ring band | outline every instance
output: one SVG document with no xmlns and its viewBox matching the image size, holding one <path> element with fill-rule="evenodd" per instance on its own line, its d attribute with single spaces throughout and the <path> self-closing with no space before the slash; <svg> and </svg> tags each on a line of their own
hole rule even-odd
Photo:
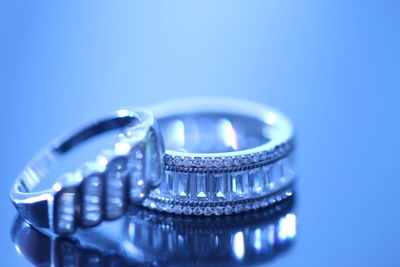
<svg viewBox="0 0 400 267">
<path fill-rule="evenodd" d="M 129 203 L 139 203 L 145 207 L 169 213 L 188 215 L 227 215 L 254 210 L 272 205 L 292 196 L 292 187 L 295 177 L 292 164 L 292 153 L 294 146 L 294 136 L 293 127 L 288 118 L 275 109 L 259 104 L 241 100 L 225 98 L 197 98 L 174 101 L 150 107 L 150 111 L 145 109 L 122 110 L 94 122 L 61 140 L 55 142 L 32 160 L 17 179 L 11 190 L 11 199 L 22 217 L 32 225 L 40 229 L 52 231 L 57 234 L 70 234 L 80 227 L 91 227 L 99 224 L 104 220 L 113 220 L 123 216 Z M 120 130 L 116 141 L 113 141 L 114 148 L 105 150 L 93 161 L 86 161 L 81 168 L 55 177 L 54 184 L 42 190 L 37 188 L 45 181 L 52 182 L 51 177 L 48 173 L 61 156 L 68 154 L 72 149 L 91 138 L 112 130 Z"/>
<path fill-rule="evenodd" d="M 57 234 L 71 234 L 79 227 L 88 227 L 97 225 L 103 220 L 112 220 L 120 217 L 124 214 L 128 204 L 142 201 L 151 189 L 158 186 L 164 175 L 163 156 L 164 146 L 152 113 L 142 108 L 135 108 L 131 110 L 121 110 L 93 122 L 70 135 L 55 142 L 34 158 L 22 172 L 11 189 L 11 199 L 22 217 L 31 224 L 40 229 L 53 231 Z M 55 166 L 58 159 L 65 155 L 78 145 L 111 130 L 119 130 L 113 149 L 107 149 L 97 156 L 96 160 L 87 162 L 80 168 L 75 171 L 64 173 L 52 181 L 48 169 Z M 35 190 L 44 181 L 50 182 L 55 182 L 52 187 L 41 190 Z"/>
<path fill-rule="evenodd" d="M 163 135 L 166 149 L 164 158 L 166 175 L 160 186 L 151 192 L 149 196 L 143 203 L 144 207 L 171 213 L 189 215 L 217 215 L 238 213 L 268 206 L 284 199 L 292 194 L 291 186 L 294 178 L 291 153 L 294 145 L 294 135 L 292 125 L 288 118 L 278 111 L 269 107 L 255 103 L 236 99 L 222 98 L 195 98 L 168 102 L 150 107 L 158 121 Z"/>
</svg>

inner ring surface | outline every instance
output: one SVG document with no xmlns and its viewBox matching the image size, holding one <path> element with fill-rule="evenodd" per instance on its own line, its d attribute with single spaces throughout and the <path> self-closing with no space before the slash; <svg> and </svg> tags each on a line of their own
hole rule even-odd
<svg viewBox="0 0 400 267">
<path fill-rule="evenodd" d="M 18 191 L 23 193 L 43 191 L 44 190 L 51 187 L 55 179 L 45 179 L 43 178 L 48 177 L 51 171 L 53 178 L 58 177 L 54 173 L 61 174 L 68 171 L 68 167 L 77 166 L 82 157 L 86 160 L 91 159 L 91 157 L 100 151 L 94 147 L 86 153 L 80 151 L 82 155 L 80 158 L 76 153 L 72 155 L 76 157 L 65 158 L 73 150 L 79 147 L 88 141 L 96 141 L 104 141 L 101 143 L 106 147 L 107 142 L 114 138 L 115 134 L 103 140 L 96 139 L 107 133 L 111 133 L 116 130 L 126 127 L 131 127 L 140 123 L 141 121 L 139 117 L 135 114 L 125 115 L 127 116 L 115 117 L 111 116 L 101 120 L 82 128 L 60 142 L 56 141 L 40 154 L 37 155 L 25 168 L 19 178 L 17 185 Z M 59 165 L 60 157 L 62 157 L 65 164 Z"/>
<path fill-rule="evenodd" d="M 163 136 L 166 149 L 178 152 L 201 153 L 218 153 L 239 151 L 254 148 L 265 144 L 271 141 L 277 129 L 261 120 L 250 116 L 238 114 L 227 113 L 208 111 L 210 112 L 198 112 L 187 114 L 183 114 L 171 115 L 159 118 L 158 120 Z"/>
</svg>

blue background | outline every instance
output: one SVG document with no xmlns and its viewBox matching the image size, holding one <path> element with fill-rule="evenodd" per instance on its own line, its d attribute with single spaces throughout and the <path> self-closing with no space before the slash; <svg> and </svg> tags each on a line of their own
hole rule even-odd
<svg viewBox="0 0 400 267">
<path fill-rule="evenodd" d="M 230 96 L 254 100 L 271 105 L 285 112 L 296 123 L 298 136 L 299 197 L 297 210 L 299 230 L 296 246 L 272 262 L 272 266 L 398 266 L 400 241 L 399 188 L 400 111 L 399 1 L 377 1 L 364 0 L 346 1 L 115 1 L 107 3 L 96 1 L 1 1 L 0 6 L 0 78 L 1 150 L 0 157 L 2 176 L 0 183 L 1 218 L 0 222 L 2 266 L 30 266 L 25 259 L 16 252 L 11 241 L 9 231 L 15 212 L 8 198 L 9 188 L 17 174 L 34 153 L 54 137 L 88 119 L 120 107 L 151 104 L 170 99 L 191 96 Z"/>
</svg>

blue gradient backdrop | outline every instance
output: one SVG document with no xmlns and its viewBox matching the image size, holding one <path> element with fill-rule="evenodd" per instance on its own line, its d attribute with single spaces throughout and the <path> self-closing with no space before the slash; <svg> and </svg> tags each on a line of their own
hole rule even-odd
<svg viewBox="0 0 400 267">
<path fill-rule="evenodd" d="M 271 263 L 275 266 L 398 266 L 400 239 L 399 190 L 400 184 L 399 137 L 400 63 L 399 50 L 400 2 L 387 0 L 379 1 L 362 0 L 348 1 L 271 1 L 115 1 L 106 3 L 98 1 L 1 1 L 0 6 L 0 72 L 1 150 L 0 157 L 2 176 L 0 187 L 1 219 L 0 224 L 0 246 L 2 266 L 30 266 L 16 251 L 10 239 L 9 231 L 15 212 L 8 198 L 8 192 L 14 178 L 36 150 L 60 133 L 92 117 L 120 107 L 150 104 L 174 98 L 200 95 L 230 96 L 259 101 L 281 109 L 294 120 L 298 131 L 299 187 L 300 196 L 298 206 L 299 235 L 295 247 Z"/>
</svg>

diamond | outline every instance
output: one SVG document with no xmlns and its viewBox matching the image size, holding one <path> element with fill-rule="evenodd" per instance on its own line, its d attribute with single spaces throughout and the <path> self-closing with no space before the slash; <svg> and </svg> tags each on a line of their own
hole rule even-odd
<svg viewBox="0 0 400 267">
<path fill-rule="evenodd" d="M 213 214 L 213 209 L 210 207 L 205 207 L 204 211 L 204 215 L 209 216 L 212 214 Z"/>
<path fill-rule="evenodd" d="M 188 195 L 188 177 L 186 174 L 182 173 L 175 173 L 173 176 L 173 194 L 176 195 L 184 197 Z"/>
<path fill-rule="evenodd" d="M 134 153 L 135 159 L 141 160 L 142 158 L 143 160 L 143 155 L 142 151 L 139 150 Z"/>
<path fill-rule="evenodd" d="M 85 179 L 82 188 L 82 213 L 81 211 L 82 216 L 81 221 L 83 226 L 91 226 L 96 224 L 101 221 L 102 209 L 102 203 L 103 197 L 102 193 L 103 189 L 103 184 L 100 176 L 95 175 Z"/>
<path fill-rule="evenodd" d="M 268 206 L 269 206 L 269 204 L 268 199 L 263 199 L 260 204 L 261 207 L 264 208 Z"/>
<path fill-rule="evenodd" d="M 234 165 L 238 166 L 242 165 L 243 161 L 243 159 L 239 157 L 236 157 L 233 161 Z"/>
<path fill-rule="evenodd" d="M 139 188 L 131 188 L 129 191 L 130 199 L 132 203 L 137 203 L 141 201 L 142 201 L 145 196 L 146 195 L 142 192 L 143 190 Z"/>
<path fill-rule="evenodd" d="M 224 208 L 220 206 L 218 206 L 214 208 L 214 214 L 216 215 L 220 215 L 224 212 Z"/>
<path fill-rule="evenodd" d="M 197 167 L 201 167 L 202 162 L 201 158 L 197 157 L 196 157 L 193 162 L 194 166 Z"/>
<path fill-rule="evenodd" d="M 236 172 L 231 174 L 232 188 L 232 192 L 236 194 L 238 193 L 238 181 L 240 173 L 239 173 Z"/>
<path fill-rule="evenodd" d="M 279 161 L 270 166 L 268 173 L 268 183 L 269 181 L 268 188 L 270 189 L 274 189 L 282 176 L 280 163 Z"/>
<path fill-rule="evenodd" d="M 191 215 L 192 213 L 192 209 L 190 207 L 186 206 L 182 209 L 182 212 L 186 215 Z"/>
<path fill-rule="evenodd" d="M 243 160 L 244 164 L 250 164 L 252 160 L 251 157 L 252 156 L 246 155 Z"/>
<path fill-rule="evenodd" d="M 147 199 L 143 201 L 142 205 L 145 207 L 149 207 L 150 203 L 150 201 L 151 200 Z"/>
<path fill-rule="evenodd" d="M 156 203 L 154 201 L 150 201 L 149 208 L 154 209 L 156 208 Z"/>
<path fill-rule="evenodd" d="M 182 212 L 182 210 L 180 206 L 178 205 L 177 205 L 173 208 L 173 212 L 176 214 L 181 214 Z"/>
<path fill-rule="evenodd" d="M 213 163 L 212 159 L 210 158 L 206 158 L 205 160 L 204 158 L 203 165 L 206 167 L 211 167 Z"/>
<path fill-rule="evenodd" d="M 227 205 L 224 209 L 224 213 L 227 215 L 234 213 L 233 212 L 233 208 L 229 205 Z"/>
<path fill-rule="evenodd" d="M 160 188 L 161 193 L 164 194 L 171 194 L 172 192 L 173 186 L 173 182 L 174 172 L 170 171 L 165 171 L 165 180 L 161 183 Z"/>
<path fill-rule="evenodd" d="M 243 206 L 243 210 L 246 212 L 251 210 L 252 209 L 252 205 L 250 204 L 246 204 Z"/>
<path fill-rule="evenodd" d="M 77 262 L 79 262 L 79 250 L 74 242 L 69 239 L 65 238 L 58 238 L 56 244 L 57 250 L 55 254 L 51 255 L 57 257 L 57 265 L 60 266 L 72 266 Z M 84 266 L 87 266 L 83 260 L 79 263 Z M 40 243 L 37 245 L 41 245 Z"/>
<path fill-rule="evenodd" d="M 174 165 L 177 166 L 182 166 L 183 162 L 182 158 L 180 157 L 175 157 L 174 160 Z"/>
<path fill-rule="evenodd" d="M 260 158 L 260 154 L 256 153 L 252 155 L 251 158 L 253 163 L 255 163 L 259 162 L 261 157 Z"/>
<path fill-rule="evenodd" d="M 243 210 L 243 205 L 239 204 L 238 204 L 234 206 L 234 209 L 235 213 L 241 213 Z"/>
<path fill-rule="evenodd" d="M 266 151 L 265 154 L 266 152 L 266 156 L 268 161 L 272 160 L 273 156 L 273 151 Z"/>
<path fill-rule="evenodd" d="M 225 158 L 224 161 L 224 165 L 227 167 L 229 167 L 233 165 L 233 160 L 230 158 Z"/>
<path fill-rule="evenodd" d="M 228 179 L 227 174 L 214 174 L 213 177 L 215 181 L 216 195 L 214 195 L 218 198 L 222 198 L 224 199 L 228 197 L 228 194 L 230 190 L 230 179 Z"/>
<path fill-rule="evenodd" d="M 166 212 L 173 212 L 174 208 L 174 206 L 169 204 L 167 204 L 164 210 Z"/>
<path fill-rule="evenodd" d="M 143 157 L 141 158 L 133 157 L 130 171 L 130 175 L 128 176 L 129 184 L 129 196 L 131 203 L 137 203 L 143 200 L 144 196 L 144 192 L 145 184 L 147 184 L 147 179 L 146 181 L 142 180 L 147 177 L 145 177 L 145 169 Z M 133 153 L 135 154 L 139 153 L 143 155 L 142 151 L 144 150 L 143 144 L 139 144 L 133 147 Z"/>
<path fill-rule="evenodd" d="M 221 168 L 223 166 L 223 162 L 221 158 L 215 158 L 213 163 L 214 167 Z"/>
<path fill-rule="evenodd" d="M 275 203 L 276 201 L 275 200 L 272 196 L 268 201 L 270 205 L 276 204 Z"/>
<path fill-rule="evenodd" d="M 248 172 L 239 172 L 241 173 L 237 173 L 235 178 L 236 180 L 236 192 L 239 196 L 243 196 L 247 194 L 249 194 L 249 183 Z"/>
<path fill-rule="evenodd" d="M 169 155 L 165 155 L 164 160 L 165 164 L 170 165 L 173 163 L 173 158 Z"/>
<path fill-rule="evenodd" d="M 265 151 L 261 153 L 260 156 L 260 160 L 263 161 L 267 160 L 268 155 L 266 151 Z"/>
<path fill-rule="evenodd" d="M 157 136 L 156 132 L 152 127 L 147 132 L 145 141 L 139 143 L 141 150 L 140 150 L 144 156 L 141 160 L 144 167 L 144 177 L 140 178 L 145 180 L 152 186 L 158 186 L 161 181 L 164 177 L 164 158 L 162 155 L 163 151 L 162 150 L 163 145 L 162 144 L 162 140 Z"/>
<path fill-rule="evenodd" d="M 252 187 L 252 191 L 253 193 L 258 194 L 262 193 L 264 190 L 264 172 L 260 169 L 262 168 L 256 168 L 258 169 L 254 169 L 249 172 L 249 179 L 251 182 Z"/>
<path fill-rule="evenodd" d="M 196 206 L 193 210 L 193 214 L 197 215 L 201 215 L 202 213 L 202 209 L 201 208 L 197 206 L 197 208 Z"/>
<path fill-rule="evenodd" d="M 76 190 L 72 188 L 63 189 L 56 197 L 55 213 L 56 211 L 55 222 L 55 226 L 57 234 L 69 234 L 75 232 L 75 221 L 76 211 L 75 209 L 77 197 L 76 194 Z"/>
<path fill-rule="evenodd" d="M 158 203 L 157 208 L 162 211 L 166 211 L 166 209 L 168 205 L 164 203 Z"/>
<path fill-rule="evenodd" d="M 207 197 L 206 192 L 206 175 L 200 173 L 195 175 L 196 189 L 196 196 L 199 198 L 205 198 Z"/>
<path fill-rule="evenodd" d="M 191 166 L 193 162 L 191 158 L 187 157 L 185 157 L 183 161 L 183 165 L 186 167 L 190 167 Z"/>
<path fill-rule="evenodd" d="M 279 147 L 275 147 L 273 151 L 273 157 L 276 158 L 280 157 Z"/>
<path fill-rule="evenodd" d="M 260 203 L 256 202 L 255 201 L 252 205 L 252 209 L 255 210 L 259 209 L 260 207 Z"/>
<path fill-rule="evenodd" d="M 125 207 L 125 188 L 124 184 L 126 167 L 126 158 L 119 157 L 110 162 L 107 167 L 106 177 L 105 196 L 105 207 L 106 215 L 107 219 L 112 219 L 116 218 L 120 216 L 124 213 Z"/>
<path fill-rule="evenodd" d="M 281 167 L 282 177 L 284 177 L 286 182 L 286 180 L 290 180 L 294 178 L 295 174 L 292 168 L 290 163 L 290 159 L 286 158 L 282 160 Z"/>
</svg>

